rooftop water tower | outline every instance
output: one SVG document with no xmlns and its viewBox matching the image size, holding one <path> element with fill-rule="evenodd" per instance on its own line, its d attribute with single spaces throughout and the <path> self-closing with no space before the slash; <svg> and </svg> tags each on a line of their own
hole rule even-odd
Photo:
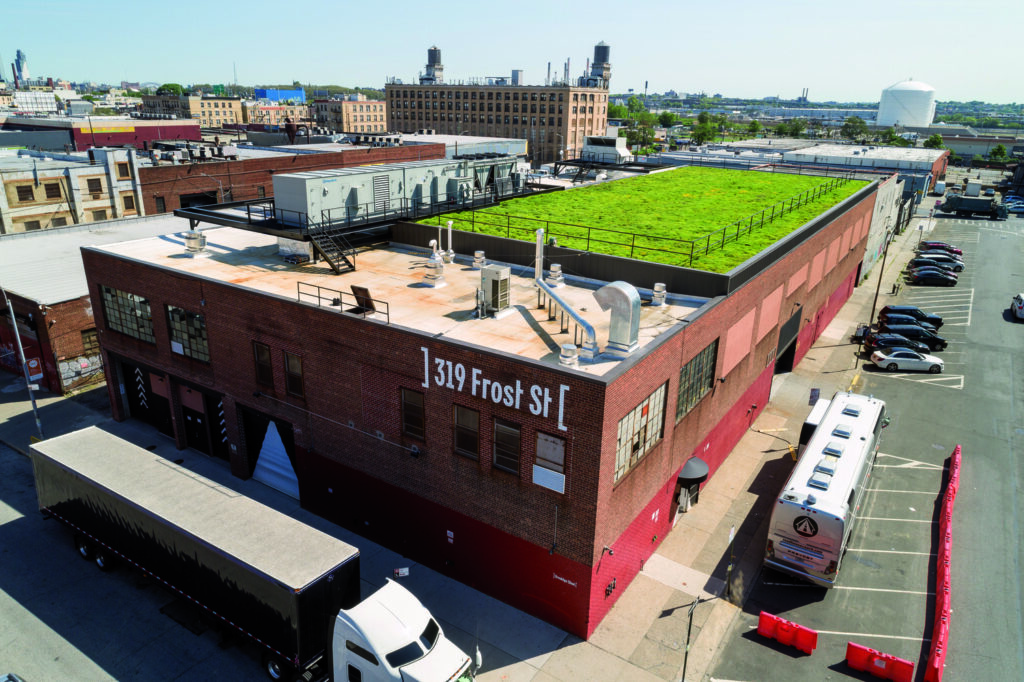
<svg viewBox="0 0 1024 682">
<path fill-rule="evenodd" d="M 419 80 L 420 84 L 426 84 L 443 83 L 443 65 L 441 59 L 441 50 L 435 46 L 428 49 L 428 59 L 425 74 L 421 76 Z"/>
</svg>

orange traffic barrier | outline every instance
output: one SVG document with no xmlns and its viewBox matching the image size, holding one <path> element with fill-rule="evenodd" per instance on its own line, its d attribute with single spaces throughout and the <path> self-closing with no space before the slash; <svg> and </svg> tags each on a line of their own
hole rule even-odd
<svg viewBox="0 0 1024 682">
<path fill-rule="evenodd" d="M 846 658 L 848 665 L 855 670 L 868 672 L 874 676 L 897 682 L 912 682 L 914 665 L 909 661 L 856 644 L 852 642 L 848 642 Z"/>
<path fill-rule="evenodd" d="M 933 631 L 933 642 L 929 658 L 926 664 L 924 679 L 925 682 L 941 682 L 946 654 L 946 642 L 948 638 L 948 626 L 946 622 L 941 622 L 937 616 L 936 621 L 936 625 Z"/>
<path fill-rule="evenodd" d="M 779 642 L 784 645 L 793 647 L 809 655 L 812 654 L 817 645 L 818 632 L 763 611 L 760 613 L 757 631 L 761 635 Z"/>
<path fill-rule="evenodd" d="M 924 682 L 941 682 L 948 643 L 951 608 L 951 581 L 950 566 L 952 558 L 952 532 L 953 510 L 959 486 L 962 460 L 962 448 L 958 444 L 950 457 L 949 476 L 940 515 L 940 544 L 937 561 L 935 614 L 929 656 L 925 665 Z"/>
</svg>

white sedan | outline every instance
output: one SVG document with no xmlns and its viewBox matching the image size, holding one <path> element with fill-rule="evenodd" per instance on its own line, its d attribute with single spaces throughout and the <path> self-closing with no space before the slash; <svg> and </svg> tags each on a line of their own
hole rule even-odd
<svg viewBox="0 0 1024 682">
<path fill-rule="evenodd" d="M 940 373 L 944 366 L 943 360 L 935 356 L 924 354 L 908 349 L 887 351 L 877 350 L 871 355 L 871 360 L 879 367 L 892 372 L 899 371 L 925 371 L 935 374 Z"/>
</svg>

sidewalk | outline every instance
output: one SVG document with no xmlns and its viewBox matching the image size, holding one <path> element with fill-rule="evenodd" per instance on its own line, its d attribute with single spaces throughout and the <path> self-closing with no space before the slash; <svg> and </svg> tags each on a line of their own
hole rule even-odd
<svg viewBox="0 0 1024 682">
<path fill-rule="evenodd" d="M 760 568 L 766 534 L 767 512 L 793 465 L 787 445 L 794 442 L 808 409 L 809 389 L 818 387 L 823 397 L 850 388 L 863 361 L 849 338 L 859 323 L 868 321 L 879 280 L 878 309 L 887 304 L 902 267 L 920 238 L 917 226 L 932 227 L 925 210 L 890 246 L 884 273 L 879 262 L 793 372 L 775 378 L 768 406 L 701 492 L 698 504 L 680 517 L 672 531 L 587 642 L 577 638 L 328 523 L 301 509 L 296 501 L 254 481 L 241 481 L 231 476 L 225 464 L 189 450 L 177 451 L 172 442 L 149 427 L 135 422 L 115 423 L 104 410 L 105 388 L 80 401 L 37 393 L 40 419 L 48 438 L 95 424 L 172 459 L 185 459 L 185 466 L 361 547 L 364 576 L 387 575 L 393 567 L 413 565 L 408 584 L 440 619 L 449 637 L 468 652 L 479 644 L 485 662 L 481 682 L 581 680 L 694 681 L 707 679 L 722 641 L 749 590 Z M 25 454 L 36 429 L 22 379 L 7 374 L 0 376 L 0 441 Z M 725 598 L 729 563 L 733 564 L 729 600 Z"/>
</svg>

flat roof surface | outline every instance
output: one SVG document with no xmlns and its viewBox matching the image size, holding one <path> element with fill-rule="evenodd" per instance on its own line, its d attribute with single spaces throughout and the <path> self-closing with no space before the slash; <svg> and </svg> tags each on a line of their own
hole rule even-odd
<svg viewBox="0 0 1024 682">
<path fill-rule="evenodd" d="M 297 300 L 299 282 L 351 294 L 351 285 L 366 287 L 372 299 L 387 302 L 390 324 L 414 329 L 435 336 L 557 366 L 561 343 L 573 342 L 573 332 L 561 333 L 559 321 L 548 321 L 546 310 L 537 308 L 538 294 L 533 284 L 532 269 L 517 274 L 517 267 L 511 271 L 511 309 L 499 318 L 475 319 L 476 290 L 481 286 L 481 272 L 470 267 L 471 257 L 456 256 L 462 260 L 444 268 L 445 286 L 437 289 L 423 284 L 429 254 L 418 250 L 396 246 L 359 252 L 356 271 L 336 275 L 325 262 L 291 265 L 279 255 L 278 238 L 236 228 L 220 227 L 201 231 L 206 235 L 209 258 L 185 257 L 184 240 L 178 237 L 150 238 L 95 247 L 100 251 L 255 291 Z M 668 306 L 642 306 L 637 354 L 706 302 L 705 298 L 670 297 Z M 557 289 L 557 293 L 595 328 L 598 345 L 603 349 L 607 344 L 611 312 L 602 311 L 594 296 L 595 287 L 580 282 Z M 599 377 L 617 367 L 620 361 L 603 355 L 592 363 L 581 361 L 578 370 Z M 387 319 L 379 311 L 370 318 L 380 321 Z"/>
<path fill-rule="evenodd" d="M 524 139 L 518 138 L 496 137 L 490 137 L 471 135 L 435 134 L 426 134 L 402 133 L 401 135 L 403 142 L 422 143 L 442 143 L 448 145 L 452 145 L 456 143 L 463 144 L 488 143 L 506 142 L 513 143 L 525 143 Z"/>
<path fill-rule="evenodd" d="M 34 456 L 47 458 L 146 510 L 155 516 L 250 566 L 291 588 L 302 588 L 360 554 L 358 549 L 235 491 L 220 485 L 170 461 L 96 427 L 89 428 L 33 444 Z"/>
<path fill-rule="evenodd" d="M 189 230 L 189 220 L 168 214 L 153 217 L 86 223 L 81 225 L 0 236 L 0 282 L 6 290 L 42 304 L 48 305 L 76 299 L 89 294 L 80 250 L 82 246 L 99 245 Z"/>
<path fill-rule="evenodd" d="M 69 167 L 81 167 L 91 165 L 87 156 L 83 154 L 82 158 L 66 159 L 55 159 L 51 158 L 43 159 L 38 157 L 7 155 L 0 151 L 0 171 L 13 172 L 31 171 L 35 169 L 40 171 L 65 169 Z M 98 176 L 106 173 L 105 165 L 96 164 L 95 169 Z"/>
<path fill-rule="evenodd" d="M 931 163 L 939 159 L 946 150 L 922 148 L 873 145 L 820 144 L 813 147 L 797 150 L 795 154 L 839 157 L 902 160 L 903 161 L 919 161 Z"/>
</svg>

